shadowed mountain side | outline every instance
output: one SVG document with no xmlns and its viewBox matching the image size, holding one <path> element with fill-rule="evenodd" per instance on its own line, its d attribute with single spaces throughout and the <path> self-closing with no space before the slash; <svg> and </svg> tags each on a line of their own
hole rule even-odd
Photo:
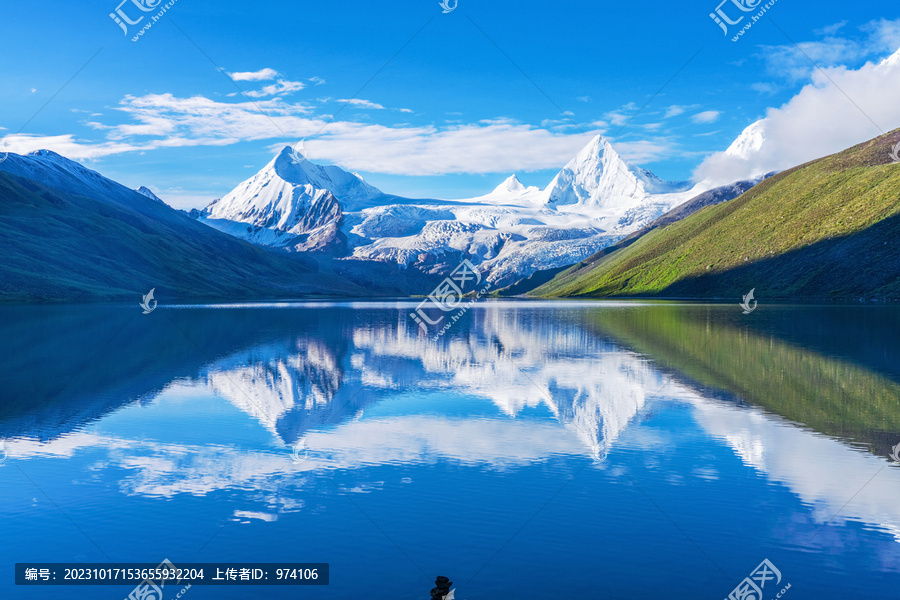
<svg viewBox="0 0 900 600">
<path fill-rule="evenodd" d="M 900 265 L 896 248 L 900 207 L 900 166 L 890 163 L 890 149 L 900 138 L 899 130 L 848 150 L 781 173 L 757 185 L 734 200 L 700 210 L 689 217 L 645 235 L 626 248 L 622 248 L 592 266 L 570 269 L 534 292 L 537 296 L 738 298 L 754 287 L 760 297 L 856 299 L 862 297 L 900 298 Z"/>
<path fill-rule="evenodd" d="M 77 301 L 120 298 L 133 299 L 155 287 L 158 295 L 183 299 L 291 297 L 315 294 L 368 295 L 372 292 L 348 282 L 301 255 L 281 256 L 206 227 L 183 214 L 123 187 L 120 201 L 91 198 L 53 188 L 0 171 L 0 256 L 0 301 Z"/>
<path fill-rule="evenodd" d="M 720 318 L 709 319 L 708 308 L 661 305 L 647 312 L 630 309 L 598 311 L 591 314 L 598 333 L 611 336 L 626 347 L 650 357 L 663 369 L 669 370 L 701 391 L 708 387 L 724 390 L 733 396 L 825 434 L 868 444 L 876 454 L 887 455 L 900 437 L 900 384 L 849 361 L 808 350 L 783 341 L 772 334 L 773 322 L 762 332 L 743 326 L 739 309 L 732 324 Z"/>
</svg>

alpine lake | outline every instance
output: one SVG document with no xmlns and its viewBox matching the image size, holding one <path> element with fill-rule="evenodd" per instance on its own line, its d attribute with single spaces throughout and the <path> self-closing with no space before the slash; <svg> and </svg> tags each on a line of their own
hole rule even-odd
<svg viewBox="0 0 900 600">
<path fill-rule="evenodd" d="M 0 598 L 124 600 L 135 585 L 15 585 L 16 563 L 329 563 L 329 585 L 192 586 L 180 599 L 427 599 L 438 574 L 452 579 L 456 600 L 543 599 L 897 599 L 900 572 L 900 307 L 888 305 L 760 305 L 748 315 L 736 305 L 633 301 L 479 301 L 437 337 L 409 317 L 417 302 L 290 302 L 218 305 L 164 305 L 145 315 L 137 305 L 7 306 L 0 308 L 0 440 Z M 166 585 L 162 600 L 171 600 L 181 589 Z"/>
</svg>

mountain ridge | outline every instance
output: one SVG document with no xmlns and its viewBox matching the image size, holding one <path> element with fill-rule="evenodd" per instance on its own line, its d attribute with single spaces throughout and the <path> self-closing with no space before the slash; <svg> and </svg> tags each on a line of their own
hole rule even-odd
<svg viewBox="0 0 900 600">
<path fill-rule="evenodd" d="M 77 301 L 126 298 L 133 299 L 155 287 L 158 298 L 201 299 L 282 297 L 320 294 L 364 296 L 373 293 L 302 255 L 281 255 L 208 228 L 185 214 L 122 185 L 57 154 L 44 151 L 25 156 L 10 154 L 0 165 L 0 222 L 0 252 L 5 259 L 0 265 L 0 301 Z M 42 177 L 42 182 L 27 177 Z"/>
</svg>

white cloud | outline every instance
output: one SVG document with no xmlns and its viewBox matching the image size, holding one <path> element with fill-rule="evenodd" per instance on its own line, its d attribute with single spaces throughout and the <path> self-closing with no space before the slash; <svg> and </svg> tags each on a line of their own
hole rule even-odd
<svg viewBox="0 0 900 600">
<path fill-rule="evenodd" d="M 609 112 L 604 115 L 604 120 L 608 121 L 613 126 L 621 126 L 626 124 L 634 115 L 629 113 L 634 113 L 638 107 L 634 102 L 630 102 L 619 109 Z"/>
<path fill-rule="evenodd" d="M 540 126 L 549 130 L 556 131 L 585 129 L 584 125 L 580 125 L 570 118 L 565 119 L 545 119 L 541 121 Z"/>
<path fill-rule="evenodd" d="M 305 84 L 301 82 L 283 80 L 279 80 L 274 84 L 268 85 L 259 90 L 244 92 L 248 97 L 257 98 L 289 94 L 301 90 L 305 88 Z"/>
<path fill-rule="evenodd" d="M 107 156 L 142 150 L 142 146 L 125 143 L 108 142 L 99 144 L 90 142 L 76 140 L 72 134 L 45 136 L 19 134 L 4 136 L 0 142 L 0 152 L 10 152 L 18 154 L 25 154 L 42 149 L 49 149 L 69 158 L 77 160 L 101 158 Z"/>
<path fill-rule="evenodd" d="M 605 113 L 604 118 L 613 126 L 621 126 L 626 124 L 631 117 L 629 115 L 616 111 Z"/>
<path fill-rule="evenodd" d="M 900 126 L 900 56 L 900 51 L 878 64 L 868 63 L 856 70 L 839 67 L 813 73 L 812 81 L 782 107 L 768 109 L 766 117 L 760 121 L 726 152 L 716 153 L 703 162 L 696 172 L 697 179 L 710 178 L 717 182 L 730 182 L 792 167 L 842 150 L 875 137 Z"/>
<path fill-rule="evenodd" d="M 322 85 L 326 83 L 326 79 L 316 76 L 310 78 L 307 80 L 317 86 Z"/>
<path fill-rule="evenodd" d="M 820 36 L 832 36 L 835 34 L 847 24 L 847 20 L 845 20 L 838 23 L 830 25 L 817 30 L 813 33 Z"/>
<path fill-rule="evenodd" d="M 280 74 L 272 68 L 265 68 L 261 70 L 253 72 L 242 72 L 228 73 L 230 77 L 236 81 L 265 81 L 274 79 Z"/>
<path fill-rule="evenodd" d="M 71 158 L 97 158 L 119 153 L 188 146 L 224 146 L 246 141 L 306 139 L 315 156 L 351 170 L 403 175 L 434 175 L 454 173 L 486 173 L 539 170 L 557 168 L 564 164 L 597 133 L 595 129 L 586 133 L 564 134 L 505 119 L 495 119 L 449 126 L 387 126 L 346 121 L 329 122 L 325 115 L 311 116 L 311 107 L 277 98 L 252 102 L 223 102 L 199 96 L 180 98 L 168 93 L 125 97 L 115 109 L 130 118 L 129 122 L 118 124 L 95 123 L 94 127 L 106 134 L 106 140 L 101 142 L 76 140 L 72 135 L 46 137 L 28 136 L 7 136 L 12 151 L 21 153 L 42 148 L 51 149 Z M 646 147 L 636 153 L 641 156 L 649 155 Z"/>
<path fill-rule="evenodd" d="M 817 67 L 823 68 L 858 63 L 863 60 L 895 51 L 900 45 L 900 19 L 894 20 L 879 19 L 870 22 L 859 28 L 863 36 L 858 35 L 854 38 L 836 36 L 846 22 L 836 24 L 815 31 L 823 40 L 778 46 L 761 46 L 761 57 L 765 60 L 767 71 L 772 75 L 793 82 L 806 80 Z"/>
<path fill-rule="evenodd" d="M 576 98 L 577 101 L 587 103 L 591 102 L 592 100 L 590 96 L 581 96 Z"/>
<path fill-rule="evenodd" d="M 763 52 L 766 63 L 766 69 L 771 75 L 793 81 L 798 81 L 808 78 L 815 66 L 826 67 L 853 62 L 861 59 L 867 54 L 867 50 L 856 41 L 838 38 L 830 38 L 819 42 L 804 42 L 794 45 L 763 47 Z"/>
<path fill-rule="evenodd" d="M 779 89 L 778 87 L 772 84 L 768 83 L 755 83 L 750 86 L 753 90 L 763 94 L 771 95 L 777 92 Z"/>
<path fill-rule="evenodd" d="M 310 142 L 313 154 L 352 170 L 405 175 L 434 175 L 454 173 L 486 173 L 539 170 L 559 167 L 567 162 L 594 134 L 563 135 L 521 124 L 497 123 L 486 125 L 464 125 L 441 129 L 432 126 L 393 128 L 375 125 L 340 122 L 329 126 L 320 137 Z"/>
<path fill-rule="evenodd" d="M 705 124 L 715 122 L 719 118 L 721 114 L 719 111 L 710 110 L 708 111 L 704 111 L 696 114 L 691 117 L 691 121 L 696 124 Z"/>
<path fill-rule="evenodd" d="M 653 140 L 643 140 L 627 142 L 613 142 L 614 147 L 621 157 L 632 164 L 651 163 L 667 157 L 671 157 L 677 151 L 671 140 L 662 138 Z"/>
<path fill-rule="evenodd" d="M 664 118 L 668 119 L 685 113 L 688 107 L 680 106 L 676 105 L 672 105 L 666 109 Z"/>
<path fill-rule="evenodd" d="M 369 100 L 353 98 L 354 99 L 339 99 L 338 102 L 340 102 L 355 106 L 360 108 L 375 109 L 382 109 L 386 108 L 383 105 L 369 101 Z"/>
</svg>

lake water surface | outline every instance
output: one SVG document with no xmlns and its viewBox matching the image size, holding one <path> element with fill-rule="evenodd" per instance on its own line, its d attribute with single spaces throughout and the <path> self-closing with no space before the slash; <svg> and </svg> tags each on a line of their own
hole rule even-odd
<svg viewBox="0 0 900 600">
<path fill-rule="evenodd" d="M 435 342 L 408 317 L 416 303 L 315 303 L 236 306 L 162 306 L 147 316 L 136 306 L 0 308 L 0 440 L 0 598 L 122 600 L 135 587 L 27 587 L 12 584 L 16 562 L 330 562 L 330 585 L 319 587 L 192 587 L 183 599 L 308 598 L 427 599 L 436 574 L 452 578 L 458 600 L 577 598 L 725 598 L 767 558 L 781 578 L 765 582 L 763 599 L 790 598 L 896 598 L 900 584 L 900 467 L 890 456 L 900 437 L 900 308 L 879 306 L 763 306 L 746 316 L 737 305 L 489 302 L 476 305 Z"/>
</svg>

